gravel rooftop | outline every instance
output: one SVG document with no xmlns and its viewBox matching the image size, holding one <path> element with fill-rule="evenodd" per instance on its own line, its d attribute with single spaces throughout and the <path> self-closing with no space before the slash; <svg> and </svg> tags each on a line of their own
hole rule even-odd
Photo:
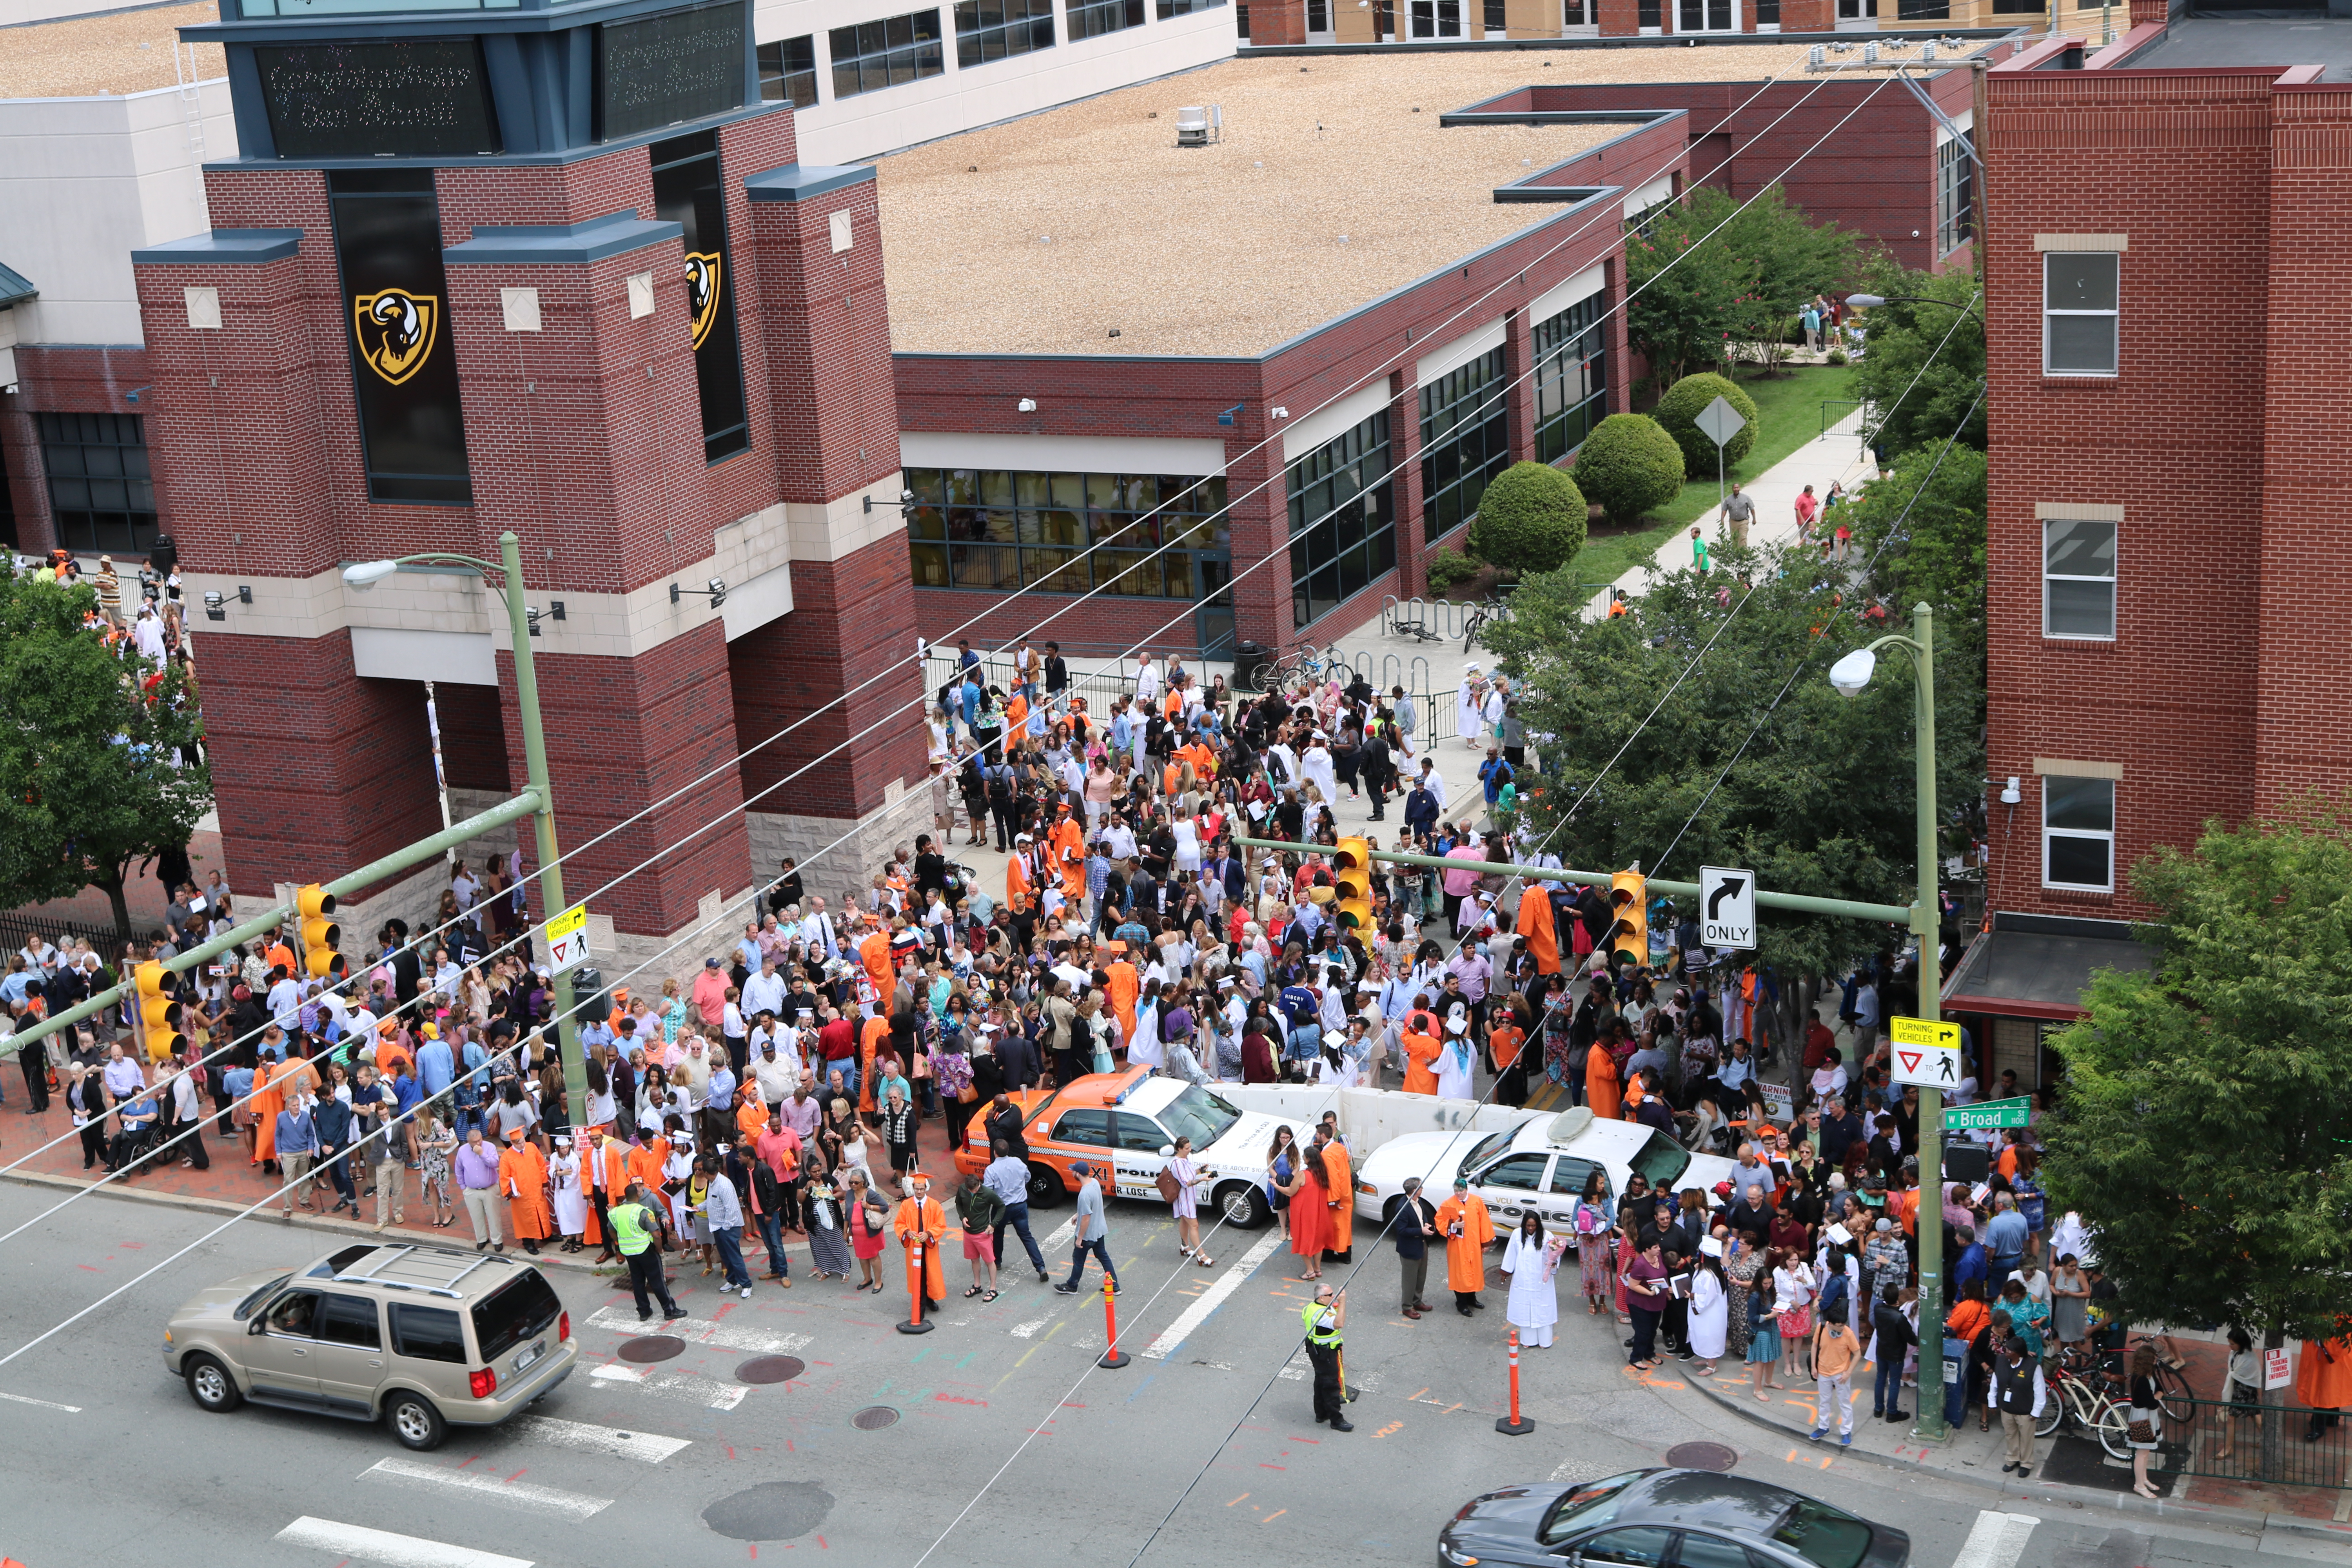
<svg viewBox="0 0 2352 1568">
<path fill-rule="evenodd" d="M 0 98 L 21 99 L 125 94 L 175 86 L 173 54 L 179 26 L 215 23 L 221 18 L 215 0 L 199 2 L 0 29 Z M 195 46 L 198 79 L 214 79 L 226 74 L 223 47 L 208 43 Z"/>
<path fill-rule="evenodd" d="M 1493 190 L 1627 132 L 1630 125 L 1439 127 L 1439 116 L 1528 84 L 1763 79 L 1801 63 L 1801 46 L 1405 54 L 1234 59 L 889 155 L 877 164 L 894 349 L 906 353 L 1255 355 L 1515 233 L 1560 217 L 1558 206 L 1495 203 Z M 1223 106 L 1223 142 L 1204 149 L 1175 147 L 1175 110 L 1213 103 Z"/>
</svg>

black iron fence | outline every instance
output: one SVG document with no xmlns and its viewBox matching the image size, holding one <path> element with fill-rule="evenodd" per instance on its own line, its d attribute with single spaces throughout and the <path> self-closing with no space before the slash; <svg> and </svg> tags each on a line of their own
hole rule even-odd
<svg viewBox="0 0 2352 1568">
<path fill-rule="evenodd" d="M 2183 1475 L 2258 1484 L 2332 1489 L 2352 1489 L 2352 1427 L 2338 1414 L 2283 1404 L 2188 1398 L 2168 1394 L 2158 1426 L 2159 1447 L 2150 1468 Z"/>
<path fill-rule="evenodd" d="M 30 913 L 0 913 L 0 965 L 4 965 L 7 955 L 14 954 L 37 938 L 54 943 L 83 938 L 110 963 L 118 956 L 122 939 L 110 924 L 96 925 Z M 134 938 L 149 934 L 134 921 Z M 160 923 L 152 925 L 152 933 L 161 934 Z"/>
</svg>

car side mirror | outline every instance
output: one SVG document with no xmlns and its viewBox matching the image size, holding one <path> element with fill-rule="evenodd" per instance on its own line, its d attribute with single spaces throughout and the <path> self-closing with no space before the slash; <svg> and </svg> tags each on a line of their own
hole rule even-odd
<svg viewBox="0 0 2352 1568">
<path fill-rule="evenodd" d="M 257 1315 L 249 1323 L 247 1331 L 249 1336 L 258 1336 L 263 1334 L 267 1328 L 267 1320 Z"/>
<path fill-rule="evenodd" d="M 1175 1151 L 1173 1143 L 1160 1146 L 1159 1152 L 1161 1157 L 1173 1157 Z"/>
</svg>

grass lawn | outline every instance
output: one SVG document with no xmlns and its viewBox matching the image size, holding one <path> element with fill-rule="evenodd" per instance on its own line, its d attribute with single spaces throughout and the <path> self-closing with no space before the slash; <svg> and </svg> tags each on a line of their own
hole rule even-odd
<svg viewBox="0 0 2352 1568">
<path fill-rule="evenodd" d="M 1756 378 L 1751 371 L 1738 376 L 1737 383 L 1757 403 L 1759 427 L 1757 440 L 1746 458 L 1727 468 L 1726 479 L 1749 480 L 1821 435 L 1822 401 L 1849 397 L 1852 367 L 1806 366 L 1777 378 Z M 1711 474 L 1703 479 L 1688 479 L 1675 500 L 1646 515 L 1642 530 L 1590 540 L 1572 564 L 1579 579 L 1597 590 L 1638 565 L 1645 564 L 1672 534 L 1685 528 L 1718 506 L 1718 489 Z"/>
</svg>

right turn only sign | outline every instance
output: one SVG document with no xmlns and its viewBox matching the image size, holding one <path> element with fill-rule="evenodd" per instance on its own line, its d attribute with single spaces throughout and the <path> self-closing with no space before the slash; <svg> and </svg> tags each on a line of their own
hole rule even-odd
<svg viewBox="0 0 2352 1568">
<path fill-rule="evenodd" d="M 1758 945 L 1754 876 L 1748 869 L 1702 867 L 1701 899 L 1702 945 L 1710 947 L 1752 950 Z"/>
</svg>

